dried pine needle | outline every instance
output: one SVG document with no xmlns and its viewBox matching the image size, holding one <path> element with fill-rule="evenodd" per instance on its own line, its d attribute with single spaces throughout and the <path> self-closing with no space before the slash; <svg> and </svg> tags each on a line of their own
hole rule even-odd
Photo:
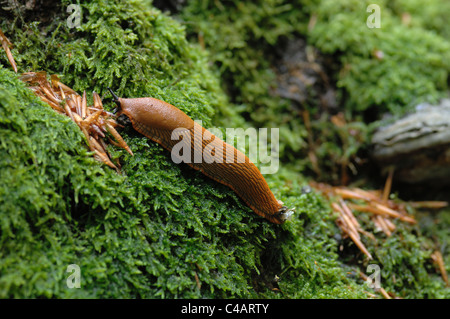
<svg viewBox="0 0 450 319">
<path fill-rule="evenodd" d="M 12 54 L 10 50 L 10 46 L 12 46 L 12 44 L 9 40 L 4 34 L 0 28 L 0 40 L 2 44 L 2 46 L 7 56 L 8 60 L 12 66 L 16 74 L 18 71 L 16 63 Z"/>
<path fill-rule="evenodd" d="M 445 265 L 442 254 L 441 253 L 439 250 L 436 250 L 431 256 L 431 257 L 434 262 L 438 267 L 442 277 L 447 287 L 449 286 L 448 277 Z"/>
<path fill-rule="evenodd" d="M 386 292 L 384 288 L 380 287 L 381 288 L 376 289 L 376 291 L 380 292 L 382 296 L 386 299 L 391 299 L 390 295 Z M 365 281 L 367 281 L 368 277 L 368 276 L 361 272 L 359 272 L 360 277 Z"/>
<path fill-rule="evenodd" d="M 341 205 L 336 203 L 332 203 L 332 207 L 334 211 L 338 212 L 340 214 L 336 221 L 336 222 L 343 232 L 352 239 L 352 240 L 357 246 L 370 260 L 374 258 L 372 256 L 369 252 L 365 246 L 360 239 L 359 231 L 360 231 L 359 223 L 356 220 L 351 212 L 342 200 Z"/>
<path fill-rule="evenodd" d="M 406 207 L 438 209 L 448 206 L 448 202 L 436 202 L 432 201 L 418 202 L 409 202 L 409 203 L 394 201 L 389 199 L 395 170 L 391 168 L 388 173 L 384 188 L 383 190 L 365 190 L 358 188 L 338 187 L 316 182 L 310 182 L 310 185 L 321 192 L 330 199 L 332 210 L 338 214 L 336 223 L 343 233 L 345 238 L 349 237 L 360 250 L 370 259 L 373 258 L 361 240 L 360 233 L 375 241 L 375 235 L 363 229 L 355 216 L 354 212 L 361 214 L 368 213 L 372 214 L 371 219 L 376 228 L 382 231 L 387 236 L 394 236 L 396 227 L 392 220 L 394 219 L 411 224 L 417 224 L 416 220 L 406 212 Z M 439 251 L 436 251 L 431 257 L 438 267 L 446 284 L 448 285 L 448 279 L 444 263 Z M 378 291 L 382 294 L 384 298 L 390 299 L 392 294 L 388 294 L 382 287 Z"/>
<path fill-rule="evenodd" d="M 51 106 L 54 110 L 71 118 L 79 127 L 85 136 L 91 151 L 94 152 L 94 158 L 119 171 L 118 167 L 112 162 L 106 148 L 106 144 L 103 139 L 107 131 L 118 141 L 113 143 L 115 146 L 123 148 L 132 155 L 132 151 L 114 127 L 120 126 L 113 120 L 114 114 L 105 111 L 99 95 L 93 91 L 93 105 L 88 107 L 86 90 L 81 96 L 69 87 L 61 83 L 57 75 L 52 75 L 50 83 L 47 79 L 46 72 L 28 72 L 20 75 L 21 80 L 31 85 L 30 89 L 45 102 Z"/>
<path fill-rule="evenodd" d="M 387 202 L 389 198 L 389 196 L 391 192 L 393 178 L 394 170 L 394 166 L 392 166 L 389 168 L 388 175 L 383 192 L 382 199 L 382 201 Z"/>
<path fill-rule="evenodd" d="M 448 202 L 444 201 L 417 201 L 415 202 L 411 202 L 408 204 L 412 207 L 416 208 L 420 208 L 439 209 L 444 208 L 448 206 Z"/>
</svg>

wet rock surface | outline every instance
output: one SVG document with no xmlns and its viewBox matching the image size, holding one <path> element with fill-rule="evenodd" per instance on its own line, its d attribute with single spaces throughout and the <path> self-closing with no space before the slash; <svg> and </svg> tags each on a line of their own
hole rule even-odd
<svg viewBox="0 0 450 319">
<path fill-rule="evenodd" d="M 402 182 L 413 184 L 423 183 L 423 184 L 444 185 L 450 184 L 450 99 L 443 99 L 438 105 L 424 104 L 417 105 L 415 112 L 404 117 L 392 124 L 381 128 L 372 137 L 373 150 L 372 154 L 375 161 L 382 167 L 394 166 L 396 180 Z"/>
</svg>

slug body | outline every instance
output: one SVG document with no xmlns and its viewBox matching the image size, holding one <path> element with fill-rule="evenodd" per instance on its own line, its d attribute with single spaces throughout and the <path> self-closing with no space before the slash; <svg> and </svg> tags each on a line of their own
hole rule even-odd
<svg viewBox="0 0 450 319">
<path fill-rule="evenodd" d="M 118 106 L 118 115 L 127 115 L 134 129 L 148 138 L 158 143 L 168 150 L 172 152 L 172 159 L 178 163 L 182 161 L 178 152 L 173 152 L 174 148 L 193 150 L 186 155 L 190 158 L 185 163 L 214 180 L 228 186 L 236 192 L 255 213 L 277 224 L 283 223 L 293 212 L 276 199 L 258 168 L 241 152 L 217 137 L 194 121 L 182 111 L 170 104 L 154 98 L 119 98 L 111 91 Z M 202 154 L 201 160 L 195 157 L 199 150 Z M 177 131 L 177 138 L 173 139 L 173 132 Z"/>
</svg>

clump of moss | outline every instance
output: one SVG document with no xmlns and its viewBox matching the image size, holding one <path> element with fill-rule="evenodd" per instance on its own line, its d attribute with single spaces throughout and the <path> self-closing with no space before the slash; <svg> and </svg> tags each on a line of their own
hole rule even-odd
<svg viewBox="0 0 450 319">
<path fill-rule="evenodd" d="M 406 107 L 410 107 L 424 101 L 435 101 L 444 95 L 447 88 L 447 80 L 450 69 L 450 41 L 430 30 L 425 24 L 423 29 L 415 24 L 406 25 L 402 22 L 400 14 L 393 13 L 386 5 L 384 1 L 379 1 L 381 28 L 370 28 L 365 24 L 370 14 L 365 12 L 371 1 L 344 1 L 337 3 L 325 0 L 320 2 L 314 11 L 317 21 L 309 34 L 311 42 L 325 53 L 340 53 L 340 60 L 343 67 L 338 80 L 337 85 L 345 90 L 348 95 L 345 101 L 347 107 L 360 111 L 376 107 L 378 112 L 388 111 L 399 114 L 404 113 Z M 401 2 L 393 1 L 390 5 L 396 7 L 402 6 Z M 417 21 L 418 12 L 413 12 L 412 20 Z M 435 2 L 435 8 L 441 5 Z"/>
<path fill-rule="evenodd" d="M 298 209 L 295 222 L 281 227 L 270 223 L 255 214 L 230 190 L 186 166 L 174 164 L 165 150 L 128 128 L 121 132 L 134 153 L 133 157 L 111 146 L 109 152 L 122 163 L 122 175 L 95 161 L 87 150 L 83 135 L 70 120 L 56 113 L 40 101 L 19 81 L 14 73 L 2 67 L 0 71 L 1 153 L 2 184 L 0 190 L 1 249 L 0 268 L 0 297 L 19 297 L 147 298 L 289 297 L 316 296 L 316 283 L 325 283 L 318 296 L 340 296 L 363 297 L 362 290 L 349 281 L 339 267 L 332 238 L 336 226 L 322 222 L 329 217 L 324 201 L 302 193 L 298 178 L 292 179 L 295 186 L 290 187 L 286 179 L 267 178 L 277 196 Z M 2 21 L 0 26 L 15 45 L 13 52 L 21 72 L 43 70 L 61 75 L 63 82 L 77 90 L 105 92 L 105 86 L 115 87 L 121 96 L 153 96 L 170 102 L 208 125 L 215 111 L 231 114 L 238 124 L 243 122 L 230 107 L 215 75 L 207 66 L 206 52 L 188 42 L 181 25 L 144 2 L 138 1 L 117 4 L 98 1 L 82 3 L 83 19 L 79 29 L 69 29 L 65 24 L 65 2 L 48 25 L 24 21 Z M 81 272 L 81 289 L 69 289 L 66 284 L 69 264 L 79 264 Z M 283 296 L 270 289 L 269 283 L 277 274 L 282 278 Z M 314 260 L 323 261 L 326 278 L 316 272 Z M 299 292 L 297 284 L 306 284 L 305 288 Z M 304 229 L 313 235 L 303 238 Z M 356 286 L 352 292 L 347 290 L 348 285 Z M 316 249 L 326 242 L 326 249 Z M 298 274 L 302 281 L 295 282 Z"/>
<path fill-rule="evenodd" d="M 254 214 L 227 188 L 186 167 L 174 165 L 165 151 L 132 132 L 125 135 L 136 156 L 129 157 L 123 166 L 124 176 L 95 161 L 86 150 L 82 133 L 69 119 L 57 114 L 41 102 L 9 71 L 1 68 L 2 148 L 2 173 L 1 206 L 2 247 L 0 293 L 2 297 L 144 297 L 273 297 L 315 297 L 320 282 L 320 297 L 363 296 L 356 286 L 353 292 L 346 290 L 349 283 L 337 262 L 332 236 L 336 229 L 325 222 L 330 216 L 325 204 L 315 196 L 302 194 L 300 184 L 288 188 L 289 205 L 298 206 L 297 219 L 286 227 L 279 227 L 266 222 Z M 72 263 L 81 267 L 81 289 L 66 288 L 67 268 Z M 283 296 L 266 287 L 262 271 L 268 278 L 280 274 Z M 321 264 L 326 276 L 317 273 L 316 261 Z M 283 186 L 283 180 L 274 182 L 274 190 Z M 113 154 L 126 156 L 121 150 L 111 150 Z M 291 269 L 302 276 L 299 283 Z M 307 284 L 300 292 L 296 288 L 298 284 Z M 259 278 L 256 291 L 253 278 Z M 302 236 L 306 230 L 311 236 Z"/>
<path fill-rule="evenodd" d="M 327 203 L 319 196 L 302 188 L 303 177 L 295 166 L 282 168 L 277 175 L 266 176 L 276 197 L 297 210 L 293 220 L 281 226 L 269 223 L 252 212 L 232 191 L 184 165 L 175 165 L 164 149 L 128 128 L 120 131 L 136 156 L 114 147 L 109 148 L 110 153 L 122 163 L 122 175 L 95 161 L 87 150 L 83 135 L 70 120 L 56 113 L 40 101 L 19 81 L 14 73 L 0 67 L 0 125 L 1 145 L 0 172 L 3 183 L 0 187 L 0 297 L 167 298 L 227 298 L 231 297 L 312 298 L 364 298 L 364 286 L 346 274 L 346 267 L 342 267 L 335 235 L 338 231 Z M 60 74 L 62 81 L 77 90 L 105 92 L 108 85 L 124 97 L 153 96 L 175 105 L 207 126 L 227 123 L 228 127 L 241 126 L 254 117 L 245 117 L 241 104 L 247 109 L 255 106 L 248 97 L 238 101 L 235 96 L 228 97 L 221 88 L 220 70 L 208 66 L 217 54 L 227 55 L 226 50 L 212 53 L 188 42 L 182 25 L 144 1 L 115 2 L 99 1 L 80 3 L 83 13 L 80 28 L 67 28 L 65 7 L 70 3 L 65 0 L 45 24 L 17 18 L 2 20 L 0 27 L 16 46 L 12 51 L 21 72 L 42 70 Z M 265 35 L 264 28 L 253 34 L 272 46 L 286 32 L 292 31 L 291 7 L 280 1 L 271 1 L 258 12 L 259 22 L 269 21 L 275 32 Z M 265 101 L 278 107 L 266 109 L 274 126 L 281 122 L 276 113 L 287 122 L 292 117 L 287 102 L 265 94 L 253 101 Z M 69 264 L 78 264 L 81 270 L 81 289 L 69 289 L 66 284 Z M 285 126 L 284 136 L 302 140 L 293 134 L 294 128 L 303 129 L 297 121 Z M 263 87 L 241 80 L 247 92 L 266 92 Z M 262 108 L 255 115 L 253 124 L 267 123 Z M 287 22 L 281 23 L 270 11 L 274 5 Z M 269 71 L 251 71 L 251 63 L 244 68 L 257 77 L 264 72 L 272 77 Z M 421 268 L 426 257 L 421 257 L 410 267 Z M 247 18 L 245 27 L 255 30 L 255 21 Z M 244 5 L 237 8 L 248 16 L 252 12 Z M 404 250 L 417 244 L 412 236 Z M 6 59 L 0 54 L 2 64 L 7 65 Z M 275 276 L 281 279 L 274 284 Z"/>
<path fill-rule="evenodd" d="M 190 37 L 211 51 L 211 59 L 221 73 L 222 84 L 244 117 L 252 120 L 255 125 L 279 127 L 281 132 L 281 155 L 290 171 L 308 172 L 304 169 L 308 167 L 327 182 L 346 182 L 340 165 L 349 165 L 352 159 L 368 151 L 370 133 L 376 125 L 368 123 L 379 119 L 386 111 L 397 115 L 407 112 L 413 106 L 423 101 L 434 101 L 446 93 L 449 68 L 449 43 L 445 36 L 448 28 L 445 23 L 438 23 L 446 16 L 441 9 L 442 1 L 435 0 L 427 10 L 421 11 L 422 5 L 405 5 L 405 1 L 377 2 L 381 9 L 382 29 L 369 29 L 365 23 L 370 14 L 366 10 L 371 1 L 325 1 L 316 2 L 308 1 L 264 1 L 248 3 L 229 1 L 225 3 L 214 1 L 192 1 L 178 14 L 186 23 Z M 343 115 L 343 126 L 330 125 L 330 114 L 323 111 L 317 100 L 300 105 L 270 93 L 277 84 L 274 68 L 286 43 L 300 36 L 334 61 L 329 76 L 336 86 L 339 108 Z M 407 231 L 419 231 L 406 228 L 399 230 L 398 236 L 371 246 L 372 251 L 378 251 L 378 260 L 386 269 L 384 274 L 389 281 L 387 289 L 405 296 L 430 296 L 441 297 L 446 293 L 440 280 L 440 285 L 431 284 L 435 277 L 430 277 L 429 258 L 432 248 L 420 233 L 406 236 Z M 342 254 L 341 258 L 348 264 L 355 263 L 355 250 Z M 308 111 L 311 115 L 311 123 L 305 125 L 299 109 Z M 313 159 L 308 155 L 311 148 L 316 156 L 317 169 L 312 165 Z M 405 11 L 413 17 L 408 25 L 402 17 Z M 398 245 L 399 238 L 408 238 Z M 364 272 L 366 265 L 358 264 Z M 307 135 L 314 140 L 307 143 Z M 358 171 L 358 165 L 354 165 L 353 171 Z M 400 263 L 407 265 L 403 270 Z"/>
<path fill-rule="evenodd" d="M 192 1 L 180 12 L 180 16 L 186 23 L 187 30 L 190 37 L 203 44 L 211 53 L 211 59 L 216 65 L 222 80 L 222 85 L 239 112 L 245 119 L 250 119 L 255 126 L 264 127 L 278 127 L 280 131 L 280 138 L 283 142 L 279 145 L 282 157 L 291 150 L 299 151 L 305 144 L 304 139 L 307 133 L 303 125 L 291 120 L 299 115 L 297 111 L 290 108 L 290 102 L 270 93 L 275 84 L 276 75 L 272 67 L 274 63 L 274 48 L 278 46 L 280 42 L 294 32 L 299 23 L 308 17 L 293 4 L 278 0 L 270 1 L 255 1 L 251 2 L 231 1 L 224 3 L 212 1 Z"/>
<path fill-rule="evenodd" d="M 371 12 L 367 12 L 367 7 L 373 2 L 348 0 L 342 1 L 290 1 L 275 0 L 251 2 L 229 1 L 225 3 L 214 1 L 190 1 L 179 15 L 185 22 L 188 32 L 192 39 L 201 43 L 211 51 L 211 58 L 221 73 L 222 83 L 232 102 L 240 106 L 239 112 L 258 126 L 279 127 L 282 140 L 281 157 L 288 162 L 295 162 L 299 170 L 317 171 L 307 157 L 312 146 L 307 137 L 311 133 L 321 137 L 321 149 L 316 154 L 319 164 L 329 162 L 328 154 L 333 154 L 337 150 L 329 145 L 345 148 L 347 141 L 337 140 L 341 130 L 328 122 L 331 115 L 340 111 L 344 113 L 347 122 L 361 122 L 362 131 L 371 132 L 375 126 L 367 126 L 368 122 L 378 121 L 387 111 L 396 115 L 403 114 L 419 103 L 426 101 L 432 102 L 447 94 L 450 54 L 450 43 L 446 34 L 446 24 L 438 22 L 446 18 L 439 0 L 433 1 L 424 12 L 418 3 L 405 5 L 405 1 L 376 2 L 381 12 L 381 29 L 371 29 L 365 24 Z M 338 109 L 327 112 L 321 108 L 318 95 L 311 86 L 306 88 L 308 99 L 300 104 L 273 93 L 278 86 L 275 69 L 288 42 L 301 38 L 332 60 L 328 64 L 330 84 L 336 88 Z M 363 139 L 353 148 L 320 168 L 324 172 L 321 176 L 336 175 L 330 168 L 349 162 L 368 147 L 370 140 Z M 314 123 L 312 132 L 306 129 L 300 110 L 308 110 Z M 410 12 L 411 23 L 402 22 L 403 12 Z M 342 179 L 339 175 L 330 181 L 336 182 Z"/>
<path fill-rule="evenodd" d="M 80 131 L 69 119 L 59 115 L 40 101 L 16 77 L 11 71 L 1 68 L 0 73 L 0 106 L 1 118 L 0 122 L 1 150 L 0 166 L 2 184 L 0 190 L 1 251 L 0 266 L 2 274 L 0 278 L 0 294 L 1 298 L 12 297 L 94 296 L 94 291 L 81 291 L 64 289 L 65 270 L 69 264 L 78 263 L 86 272 L 86 279 L 92 274 L 105 275 L 105 256 L 94 256 L 92 230 L 101 228 L 104 224 L 99 224 L 91 229 L 91 236 L 80 237 L 90 219 L 95 218 L 102 219 L 117 215 L 124 209 L 122 199 L 130 195 L 129 191 L 116 187 L 124 182 L 124 178 L 102 167 L 88 155 Z M 109 216 L 105 215 L 107 209 Z"/>
<path fill-rule="evenodd" d="M 394 1 L 390 1 L 386 3 L 387 7 L 393 11 L 395 15 L 402 18 L 404 22 L 404 24 L 413 27 L 417 27 L 432 31 L 436 33 L 445 39 L 450 39 L 450 27 L 448 23 L 448 18 L 447 14 L 450 9 L 450 5 L 447 1 L 433 0 L 428 1 L 426 6 L 423 6 L 421 2 L 417 0 L 396 0 Z"/>
</svg>

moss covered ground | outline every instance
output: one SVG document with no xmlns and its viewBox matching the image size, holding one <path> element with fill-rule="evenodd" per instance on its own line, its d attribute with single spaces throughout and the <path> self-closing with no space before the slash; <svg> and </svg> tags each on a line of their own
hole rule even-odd
<svg viewBox="0 0 450 319">
<path fill-rule="evenodd" d="M 365 1 L 288 2 L 279 0 L 248 2 L 191 1 L 175 13 L 163 12 L 148 1 L 98 1 L 80 1 L 82 17 L 79 27 L 71 29 L 67 23 L 69 1 L 62 1 L 40 15 L 30 14 L 24 7 L 1 12 L 0 27 L 14 45 L 12 51 L 20 72 L 43 70 L 50 74 L 59 74 L 62 81 L 77 91 L 100 92 L 108 109 L 114 107 L 105 88 L 112 87 L 122 97 L 151 96 L 173 104 L 207 127 L 280 127 L 280 172 L 265 177 L 275 195 L 297 211 L 292 220 L 282 225 L 271 224 L 251 211 L 232 191 L 184 165 L 173 164 L 167 151 L 128 128 L 120 131 L 135 155 L 110 145 L 109 152 L 123 164 L 121 174 L 94 160 L 81 131 L 68 118 L 58 114 L 32 94 L 11 69 L 4 53 L 0 57 L 0 298 L 367 298 L 370 290 L 354 272 L 358 269 L 365 272 L 368 262 L 351 242 L 345 242 L 345 250 L 341 251 L 340 231 L 326 199 L 306 187 L 311 169 L 305 156 L 308 129 L 289 100 L 269 94 L 276 78 L 271 65 L 277 57 L 275 49 L 291 37 L 302 37 L 333 59 L 337 71 L 333 76 L 340 103 L 348 119 L 364 119 L 372 111 L 397 113 L 424 99 L 436 99 L 446 93 L 449 67 L 448 27 L 429 19 L 443 16 L 440 10 L 414 11 L 415 6 L 406 9 L 412 14 L 424 15 L 409 27 L 401 23 L 403 1 L 381 2 L 384 26 L 371 35 L 365 25 Z M 448 238 L 448 211 L 425 217 L 427 227 L 397 224 L 397 236 L 366 242 L 381 270 L 383 288 L 405 298 L 449 298 L 449 292 L 430 259 L 436 241 L 444 244 Z M 338 134 L 318 119 L 313 122 L 315 130 L 329 130 L 322 134 L 323 160 L 332 152 L 343 152 L 336 157 L 350 157 L 366 146 L 367 139 Z M 81 289 L 67 288 L 67 265 L 77 264 L 81 271 Z M 320 112 L 312 92 L 308 108 L 313 115 Z M 374 49 L 383 50 L 389 58 L 379 61 L 371 55 Z M 360 122 L 361 137 L 370 131 L 370 126 Z M 449 266 L 448 247 L 443 245 L 443 254 Z M 311 29 L 310 18 L 313 14 L 318 21 Z M 322 167 L 325 173 L 333 165 L 332 161 Z M 342 151 L 342 141 L 350 145 Z"/>
</svg>

